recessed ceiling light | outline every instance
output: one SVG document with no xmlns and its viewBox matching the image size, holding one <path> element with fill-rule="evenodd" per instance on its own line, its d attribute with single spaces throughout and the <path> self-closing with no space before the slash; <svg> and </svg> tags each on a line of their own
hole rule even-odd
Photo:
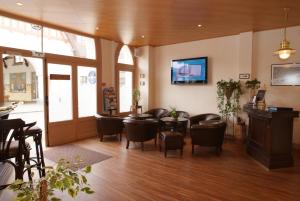
<svg viewBox="0 0 300 201">
<path fill-rule="evenodd" d="M 143 36 L 142 34 L 141 38 L 145 38 L 144 34 Z"/>
<path fill-rule="evenodd" d="M 23 3 L 19 2 L 17 2 L 16 5 L 21 6 L 23 6 Z"/>
<path fill-rule="evenodd" d="M 199 28 L 203 26 L 200 24 L 197 25 Z"/>
</svg>

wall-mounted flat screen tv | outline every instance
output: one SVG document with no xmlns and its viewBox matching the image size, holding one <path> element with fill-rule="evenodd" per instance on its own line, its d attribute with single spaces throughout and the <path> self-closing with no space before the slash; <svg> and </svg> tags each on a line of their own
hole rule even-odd
<svg viewBox="0 0 300 201">
<path fill-rule="evenodd" d="M 206 84 L 207 82 L 207 57 L 197 57 L 199 58 L 180 59 L 176 60 L 172 60 L 171 73 L 171 84 L 195 84 L 199 83 L 202 84 Z"/>
</svg>

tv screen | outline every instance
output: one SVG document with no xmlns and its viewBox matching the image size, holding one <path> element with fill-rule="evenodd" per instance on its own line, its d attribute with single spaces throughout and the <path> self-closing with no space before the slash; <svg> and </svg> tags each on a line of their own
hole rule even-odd
<svg viewBox="0 0 300 201">
<path fill-rule="evenodd" d="M 200 58 L 181 59 L 172 61 L 171 74 L 171 83 L 174 84 L 188 84 L 199 83 L 206 84 L 207 82 L 207 57 L 198 57 Z"/>
</svg>

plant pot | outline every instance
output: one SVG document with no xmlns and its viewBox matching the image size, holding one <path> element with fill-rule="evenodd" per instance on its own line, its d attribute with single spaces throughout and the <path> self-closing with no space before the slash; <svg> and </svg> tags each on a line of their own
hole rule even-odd
<svg viewBox="0 0 300 201">
<path fill-rule="evenodd" d="M 47 186 L 47 182 L 48 181 L 45 180 L 41 181 L 40 186 L 40 200 L 38 201 L 48 201 L 48 197 L 47 190 L 48 190 Z"/>
<path fill-rule="evenodd" d="M 227 101 L 227 103 L 230 99 L 232 95 L 234 90 L 231 88 L 226 88 L 225 90 L 225 94 Z"/>
</svg>

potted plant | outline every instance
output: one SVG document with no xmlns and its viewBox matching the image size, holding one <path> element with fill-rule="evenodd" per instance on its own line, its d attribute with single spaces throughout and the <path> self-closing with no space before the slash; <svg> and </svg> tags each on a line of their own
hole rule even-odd
<svg viewBox="0 0 300 201">
<path fill-rule="evenodd" d="M 137 89 L 134 89 L 133 93 L 132 97 L 133 95 L 133 106 L 134 106 L 133 108 L 136 113 L 137 113 L 140 99 L 141 99 L 141 95 L 140 90 L 136 88 Z"/>
<path fill-rule="evenodd" d="M 54 195 L 56 190 L 63 192 L 67 191 L 69 195 L 73 198 L 77 196 L 79 192 L 90 194 L 94 193 L 87 182 L 86 174 L 91 173 L 91 166 L 87 166 L 83 169 L 79 169 L 79 165 L 82 161 L 78 158 L 76 163 L 73 164 L 68 161 L 63 159 L 59 160 L 55 167 L 46 167 L 46 176 L 34 181 L 30 182 L 25 182 L 21 180 L 17 180 L 9 186 L 9 189 L 16 193 L 16 198 L 13 200 L 20 201 L 46 201 L 50 200 L 53 201 L 57 201 L 62 200 Z"/>
<path fill-rule="evenodd" d="M 260 89 L 260 83 L 262 82 L 258 81 L 255 77 L 255 79 L 246 81 L 246 83 L 245 84 L 247 89 L 249 89 L 249 93 L 250 97 L 249 98 L 249 102 L 250 102 L 254 99 L 252 98 L 256 95 L 256 91 L 259 87 Z"/>
<path fill-rule="evenodd" d="M 170 107 L 171 110 L 170 111 L 169 115 L 176 120 L 178 117 L 176 110 L 176 107 Z"/>
<path fill-rule="evenodd" d="M 232 115 L 236 113 L 241 109 L 239 103 L 240 96 L 242 93 L 241 85 L 240 81 L 235 81 L 231 79 L 228 81 L 222 80 L 217 82 L 217 95 L 218 107 L 219 111 L 222 115 L 224 117 L 227 119 L 230 115 Z M 225 100 L 226 97 L 226 102 Z"/>
</svg>

